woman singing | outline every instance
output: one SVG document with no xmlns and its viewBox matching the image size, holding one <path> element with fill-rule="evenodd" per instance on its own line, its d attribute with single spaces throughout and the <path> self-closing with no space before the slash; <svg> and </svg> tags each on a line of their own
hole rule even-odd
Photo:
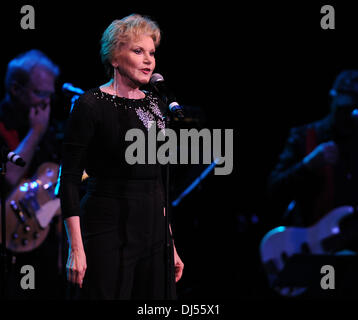
<svg viewBox="0 0 358 320">
<path fill-rule="evenodd" d="M 111 80 L 102 86 L 89 90 L 78 99 L 68 120 L 63 147 L 63 157 L 61 179 L 61 203 L 69 244 L 69 254 L 66 267 L 68 280 L 79 285 L 82 299 L 176 299 L 175 284 L 181 277 L 184 266 L 176 251 L 173 240 L 169 238 L 170 244 L 171 267 L 170 282 L 166 278 L 167 260 L 165 246 L 165 234 L 167 230 L 165 223 L 164 192 L 160 164 L 141 164 L 129 165 L 125 158 L 125 151 L 131 142 L 125 141 L 125 133 L 132 128 L 142 129 L 146 135 L 151 125 L 156 125 L 159 131 L 165 127 L 163 119 L 163 104 L 152 92 L 140 90 L 142 86 L 148 83 L 155 67 L 155 51 L 160 41 L 160 31 L 156 23 L 148 18 L 136 14 L 112 22 L 103 34 L 101 41 L 101 59 Z M 89 176 L 87 190 L 82 200 L 79 199 L 79 187 L 84 169 Z M 169 294 L 165 295 L 167 282 L 170 286 Z"/>
</svg>

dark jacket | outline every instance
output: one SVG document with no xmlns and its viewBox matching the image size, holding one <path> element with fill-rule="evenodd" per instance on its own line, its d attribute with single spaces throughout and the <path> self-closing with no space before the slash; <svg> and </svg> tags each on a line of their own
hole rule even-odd
<svg viewBox="0 0 358 320">
<path fill-rule="evenodd" d="M 269 197 L 279 210 L 285 211 L 291 202 L 290 210 L 285 212 L 283 222 L 286 224 L 306 226 L 311 225 L 316 222 L 324 215 L 334 208 L 343 205 L 357 205 L 358 199 L 358 134 L 353 134 L 344 138 L 338 135 L 334 127 L 332 119 L 330 115 L 321 120 L 295 128 L 291 129 L 284 149 L 280 156 L 277 164 L 269 176 L 268 189 Z M 335 141 L 339 150 L 339 161 L 333 166 L 327 165 L 318 170 L 311 171 L 304 166 L 302 159 L 320 144 L 331 140 Z"/>
</svg>

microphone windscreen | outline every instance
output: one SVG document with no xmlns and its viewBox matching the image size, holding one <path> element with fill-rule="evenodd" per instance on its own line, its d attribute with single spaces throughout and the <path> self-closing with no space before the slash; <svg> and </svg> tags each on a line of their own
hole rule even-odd
<svg viewBox="0 0 358 320">
<path fill-rule="evenodd" d="M 159 81 L 164 81 L 164 79 L 162 75 L 158 73 L 154 73 L 154 75 L 153 73 L 150 79 L 150 83 L 153 85 Z"/>
</svg>

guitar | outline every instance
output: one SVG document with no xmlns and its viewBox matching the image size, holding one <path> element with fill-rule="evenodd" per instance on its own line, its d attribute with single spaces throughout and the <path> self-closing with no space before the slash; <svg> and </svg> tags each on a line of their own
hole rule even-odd
<svg viewBox="0 0 358 320">
<path fill-rule="evenodd" d="M 353 216 L 354 208 L 351 206 L 343 206 L 334 209 L 327 214 L 319 221 L 315 224 L 307 228 L 301 227 L 290 227 L 280 226 L 273 229 L 266 233 L 260 244 L 260 251 L 261 261 L 267 274 L 270 284 L 271 284 L 277 279 L 278 275 L 284 268 L 289 258 L 293 256 L 302 254 L 311 255 L 336 254 L 340 250 L 344 249 L 345 240 L 344 233 L 347 229 L 342 229 L 342 222 L 345 218 Z M 282 295 L 293 296 L 298 295 L 304 292 L 307 288 L 273 288 Z"/>
<path fill-rule="evenodd" d="M 32 179 L 22 181 L 18 187 L 10 194 L 6 201 L 6 248 L 14 252 L 28 252 L 40 246 L 47 237 L 50 227 L 50 223 L 53 217 L 60 214 L 60 199 L 55 197 L 55 192 L 59 171 L 59 167 L 56 163 L 46 162 L 41 165 Z"/>
</svg>

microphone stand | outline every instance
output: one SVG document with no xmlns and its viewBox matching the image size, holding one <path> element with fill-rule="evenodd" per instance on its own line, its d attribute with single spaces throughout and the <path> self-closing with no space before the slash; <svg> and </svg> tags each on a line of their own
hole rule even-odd
<svg viewBox="0 0 358 320">
<path fill-rule="evenodd" d="M 169 160 L 166 166 L 166 170 L 165 193 L 165 202 L 166 200 L 165 209 L 165 226 L 166 230 L 165 233 L 166 253 L 166 257 L 167 263 L 165 264 L 166 268 L 166 275 L 165 296 L 168 300 L 170 297 L 171 289 L 172 281 L 171 283 L 173 272 L 172 267 L 174 264 L 173 258 L 174 252 L 174 244 L 170 235 L 169 225 L 171 213 L 170 192 L 169 185 L 170 187 L 170 165 Z M 170 125 L 171 116 L 172 114 L 168 107 L 165 116 L 165 129 L 169 129 Z M 184 118 L 184 114 L 180 107 L 178 115 L 179 118 Z"/>
<path fill-rule="evenodd" d="M 171 211 L 170 204 L 170 192 L 169 188 L 170 184 L 170 167 L 169 162 L 166 165 L 165 197 L 165 261 L 166 259 L 165 268 L 165 298 L 168 299 L 170 298 L 171 288 L 172 282 L 171 282 L 173 270 L 172 269 L 172 265 L 174 250 L 174 244 L 170 241 L 172 241 L 170 234 L 169 225 Z M 185 118 L 181 107 L 176 102 L 172 108 L 171 105 L 173 101 L 169 99 L 165 94 L 161 94 L 160 90 L 158 88 L 155 84 L 151 83 L 151 86 L 158 95 L 160 99 L 166 106 L 166 111 L 164 114 L 165 125 L 165 129 L 169 129 L 171 117 L 171 113 L 177 114 L 179 118 Z"/>
<path fill-rule="evenodd" d="M 165 256 L 166 260 L 165 267 L 165 298 L 168 299 L 170 298 L 171 286 L 171 276 L 172 272 L 171 267 L 172 254 L 171 247 L 172 247 L 170 242 L 171 240 L 169 228 L 170 214 L 170 195 L 169 197 L 170 192 L 169 188 L 170 184 L 170 165 L 168 160 L 165 170 L 166 170 L 165 193 L 165 249 Z M 165 116 L 165 129 L 168 129 L 170 124 L 170 113 L 168 109 Z"/>
<path fill-rule="evenodd" d="M 6 183 L 5 179 L 6 173 L 6 164 L 8 160 L 8 156 L 10 151 L 6 145 L 2 145 L 0 149 L 0 187 L 1 219 L 1 264 L 2 268 L 1 273 L 1 297 L 4 301 L 7 297 L 6 295 L 7 281 L 7 274 L 8 270 L 7 265 L 7 258 L 6 235 Z M 17 161 L 13 162 L 14 164 L 22 167 L 27 164 L 20 158 L 21 161 Z"/>
</svg>

